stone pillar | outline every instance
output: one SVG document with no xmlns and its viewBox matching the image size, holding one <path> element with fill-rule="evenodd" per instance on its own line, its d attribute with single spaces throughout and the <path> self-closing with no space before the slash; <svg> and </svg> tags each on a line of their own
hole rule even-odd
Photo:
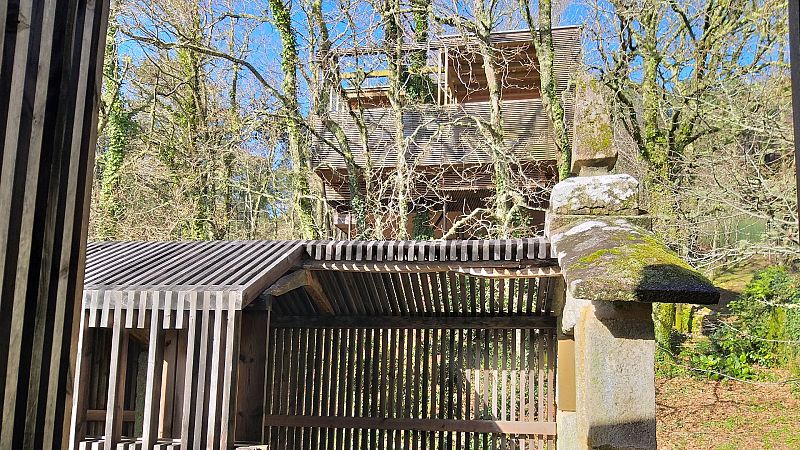
<svg viewBox="0 0 800 450">
<path fill-rule="evenodd" d="M 566 282 L 564 301 L 560 302 L 557 393 L 557 448 L 562 449 L 656 449 L 656 422 L 654 365 L 655 345 L 652 312 L 652 302 L 716 303 L 720 295 L 711 283 L 663 245 L 650 231 L 650 219 L 639 210 L 638 183 L 632 176 L 621 174 L 570 178 L 554 186 L 546 228 Z"/>
<path fill-rule="evenodd" d="M 581 380 L 576 385 L 576 426 L 578 442 L 586 444 L 577 448 L 638 449 L 656 449 L 656 432 L 654 366 L 655 345 L 650 305 L 634 303 L 594 301 L 581 308 L 578 321 L 574 328 L 576 380 Z"/>
</svg>

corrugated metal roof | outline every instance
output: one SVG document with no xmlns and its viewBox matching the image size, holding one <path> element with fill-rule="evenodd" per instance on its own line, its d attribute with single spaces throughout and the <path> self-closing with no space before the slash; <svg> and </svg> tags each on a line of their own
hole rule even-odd
<svg viewBox="0 0 800 450">
<path fill-rule="evenodd" d="M 386 241 L 230 241 L 92 242 L 87 247 L 87 255 L 83 305 L 89 312 L 90 326 L 103 326 L 116 308 L 129 311 L 128 317 L 144 321 L 144 314 L 137 313 L 153 307 L 174 311 L 174 319 L 183 322 L 183 312 L 199 302 L 207 309 L 241 309 L 290 270 L 302 266 L 304 261 L 329 262 L 421 263 L 440 262 L 509 262 L 536 260 L 554 264 L 548 240 L 541 238 L 512 240 Z"/>
</svg>

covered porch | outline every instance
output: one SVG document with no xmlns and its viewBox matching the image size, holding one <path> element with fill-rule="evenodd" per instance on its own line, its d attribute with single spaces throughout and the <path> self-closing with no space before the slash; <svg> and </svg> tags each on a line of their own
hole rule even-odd
<svg viewBox="0 0 800 450">
<path fill-rule="evenodd" d="M 276 241 L 95 243 L 89 244 L 71 434 L 73 448 L 230 448 L 234 446 L 277 449 L 470 448 L 555 448 L 556 318 L 553 314 L 565 291 L 558 265 L 545 238 L 514 240 L 418 241 Z"/>
</svg>

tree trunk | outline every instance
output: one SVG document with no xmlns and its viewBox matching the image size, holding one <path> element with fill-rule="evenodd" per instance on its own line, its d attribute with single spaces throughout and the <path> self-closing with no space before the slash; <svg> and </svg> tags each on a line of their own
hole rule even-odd
<svg viewBox="0 0 800 450">
<path fill-rule="evenodd" d="M 314 209 L 315 203 L 311 190 L 310 179 L 311 173 L 309 151 L 301 126 L 301 116 L 299 108 L 296 71 L 299 63 L 290 7 L 279 0 L 269 0 L 269 5 L 273 15 L 275 25 L 278 30 L 283 48 L 281 54 L 281 68 L 284 76 L 283 85 L 284 107 L 286 111 L 288 145 L 293 165 L 293 174 L 292 179 L 294 208 L 300 221 L 301 235 L 304 239 L 316 239 L 320 237 L 319 229 L 314 221 L 315 216 Z"/>
<path fill-rule="evenodd" d="M 491 153 L 494 170 L 495 198 L 495 210 L 494 214 L 500 227 L 499 234 L 503 237 L 508 236 L 514 197 L 511 184 L 511 161 L 505 146 L 501 103 L 502 89 L 502 81 L 497 73 L 498 61 L 490 39 L 492 23 L 491 14 L 485 10 L 482 0 L 476 0 L 475 5 L 478 44 L 486 78 L 490 102 L 490 120 L 488 128 L 483 126 L 483 135 L 487 139 Z"/>
<path fill-rule="evenodd" d="M 559 155 L 559 177 L 562 181 L 570 176 L 571 168 L 572 147 L 569 137 L 563 104 L 557 94 L 557 82 L 554 71 L 554 62 L 555 56 L 552 32 L 552 0 L 539 0 L 539 28 L 537 32 L 530 10 L 529 0 L 520 0 L 520 5 L 531 33 L 539 65 L 540 81 L 540 91 L 543 106 L 553 127 L 555 142 Z"/>
<path fill-rule="evenodd" d="M 410 171 L 408 165 L 403 120 L 402 77 L 402 25 L 400 19 L 400 0 L 387 0 L 384 6 L 383 19 L 385 23 L 385 42 L 387 47 L 388 65 L 390 71 L 388 94 L 393 114 L 394 134 L 394 143 L 397 155 L 394 189 L 394 197 L 396 204 L 397 224 L 396 239 L 406 239 L 408 235 L 408 225 L 410 182 Z"/>
<path fill-rule="evenodd" d="M 552 123 L 556 145 L 560 153 L 559 178 L 563 180 L 569 177 L 571 170 L 571 162 L 572 150 L 565 119 L 565 113 L 563 105 L 557 94 L 557 82 L 554 72 L 554 47 L 552 33 L 552 0 L 539 0 L 539 24 L 538 41 L 534 35 L 536 46 L 536 53 L 539 64 L 540 78 L 540 89 L 544 107 Z"/>
<path fill-rule="evenodd" d="M 105 114 L 103 131 L 106 137 L 106 147 L 99 159 L 101 169 L 99 183 L 99 215 L 97 235 L 101 239 L 112 239 L 117 237 L 119 221 L 124 211 L 124 205 L 120 202 L 118 192 L 122 167 L 124 160 L 129 136 L 130 126 L 129 114 L 125 111 L 121 96 L 121 83 L 118 62 L 118 49 L 116 39 L 116 25 L 112 17 L 107 33 L 103 74 L 104 80 L 102 98 Z"/>
</svg>

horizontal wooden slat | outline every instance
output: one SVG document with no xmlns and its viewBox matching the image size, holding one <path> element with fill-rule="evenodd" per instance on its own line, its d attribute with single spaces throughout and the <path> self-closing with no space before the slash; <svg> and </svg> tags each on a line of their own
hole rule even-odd
<svg viewBox="0 0 800 450">
<path fill-rule="evenodd" d="M 506 274 L 513 277 L 529 277 L 532 273 L 536 273 L 540 276 L 544 275 L 543 269 L 556 269 L 558 265 L 528 264 L 519 264 L 498 262 L 494 264 L 485 262 L 467 262 L 461 263 L 457 262 L 435 263 L 376 263 L 336 261 L 315 261 L 303 264 L 303 268 L 307 270 L 324 271 L 383 273 L 417 273 L 456 272 L 478 276 L 492 276 L 489 274 Z"/>
<path fill-rule="evenodd" d="M 556 436 L 556 422 L 533 422 L 511 421 L 435 419 L 384 418 L 370 417 L 301 416 L 297 415 L 266 415 L 265 420 L 265 426 L 309 427 L 332 428 L 349 428 L 397 430 L 438 431 L 491 433 L 500 433 L 522 435 Z"/>
<path fill-rule="evenodd" d="M 90 409 L 86 411 L 86 421 L 105 421 L 106 415 L 106 410 L 94 409 Z M 123 422 L 134 422 L 136 418 L 135 416 L 136 412 L 132 410 L 124 410 L 122 416 Z"/>
<path fill-rule="evenodd" d="M 275 328 L 340 328 L 363 329 L 551 329 L 556 327 L 556 318 L 551 316 L 508 316 L 486 317 L 412 317 L 390 316 L 377 317 L 341 316 L 283 316 L 275 315 L 272 319 L 271 326 Z"/>
</svg>

